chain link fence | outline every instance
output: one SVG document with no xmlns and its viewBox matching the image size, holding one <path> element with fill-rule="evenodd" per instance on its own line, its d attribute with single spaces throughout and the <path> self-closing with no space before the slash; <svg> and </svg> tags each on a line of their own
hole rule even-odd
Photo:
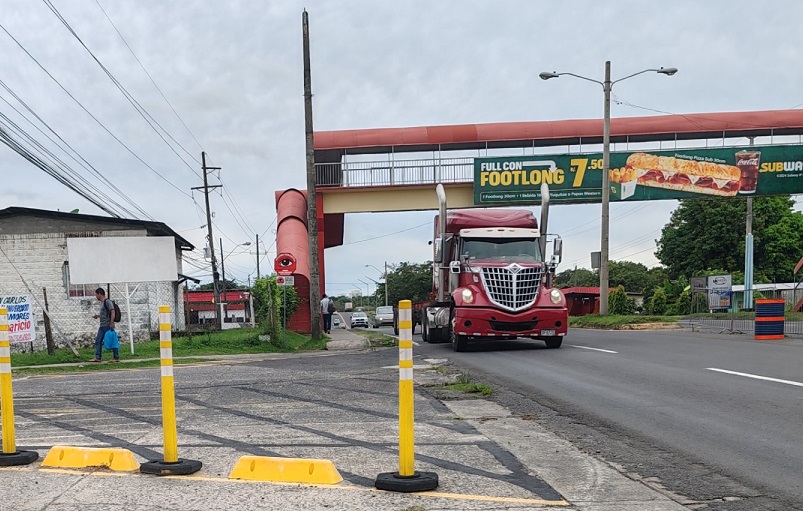
<svg viewBox="0 0 803 511">
<path fill-rule="evenodd" d="M 100 321 L 92 316 L 99 314 L 101 304 L 94 295 L 97 285 L 69 286 L 69 292 L 62 286 L 40 286 L 28 281 L 28 288 L 21 282 L 17 285 L 3 284 L 0 293 L 11 302 L 16 297 L 29 304 L 29 316 L 31 339 L 12 343 L 13 351 L 38 351 L 47 349 L 47 332 L 44 307 L 49 311 L 50 334 L 56 348 L 93 346 Z M 185 330 L 184 304 L 182 300 L 183 286 L 170 282 L 153 282 L 134 284 L 117 284 L 99 286 L 107 290 L 107 297 L 115 301 L 121 309 L 121 321 L 115 326 L 122 344 L 149 340 L 154 333 L 158 335 L 159 322 L 158 309 L 160 305 L 171 305 L 173 329 L 177 331 Z"/>
</svg>

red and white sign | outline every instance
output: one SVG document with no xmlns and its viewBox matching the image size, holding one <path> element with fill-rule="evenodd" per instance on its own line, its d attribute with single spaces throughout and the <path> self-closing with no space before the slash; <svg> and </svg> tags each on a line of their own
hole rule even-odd
<svg viewBox="0 0 803 511">
<path fill-rule="evenodd" d="M 286 253 L 281 253 L 277 255 L 274 264 L 274 268 L 277 274 L 281 276 L 289 276 L 295 273 L 297 265 L 296 259 L 292 254 Z"/>
<path fill-rule="evenodd" d="M 278 286 L 294 286 L 294 276 L 284 276 L 278 275 L 276 281 Z"/>
</svg>

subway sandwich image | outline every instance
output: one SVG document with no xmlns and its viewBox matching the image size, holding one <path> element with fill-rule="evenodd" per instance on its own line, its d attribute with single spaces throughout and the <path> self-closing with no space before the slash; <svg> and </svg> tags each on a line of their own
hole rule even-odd
<svg viewBox="0 0 803 511">
<path fill-rule="evenodd" d="M 735 196 L 739 190 L 741 173 L 739 168 L 735 166 L 715 163 L 694 161 L 667 156 L 660 156 L 643 153 L 633 153 L 628 157 L 626 167 L 635 169 L 638 185 L 704 194 L 722 196 Z"/>
</svg>

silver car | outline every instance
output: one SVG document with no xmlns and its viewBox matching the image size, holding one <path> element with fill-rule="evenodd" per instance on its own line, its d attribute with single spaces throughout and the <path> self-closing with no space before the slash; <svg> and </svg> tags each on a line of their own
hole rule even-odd
<svg viewBox="0 0 803 511">
<path fill-rule="evenodd" d="M 372 323 L 373 328 L 377 328 L 381 326 L 393 326 L 394 322 L 394 312 L 392 306 L 381 306 L 377 307 Z"/>
<path fill-rule="evenodd" d="M 351 323 L 351 328 L 360 327 L 369 328 L 369 323 L 367 315 L 363 312 L 354 312 L 351 317 L 350 325 Z"/>
</svg>

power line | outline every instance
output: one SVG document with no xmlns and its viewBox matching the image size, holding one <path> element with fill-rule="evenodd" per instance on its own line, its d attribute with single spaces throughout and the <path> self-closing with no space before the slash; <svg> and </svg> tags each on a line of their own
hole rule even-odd
<svg viewBox="0 0 803 511">
<path fill-rule="evenodd" d="M 162 125 L 151 115 L 147 111 L 128 91 L 94 54 L 52 3 L 51 0 L 42 0 L 88 53 L 140 115 L 153 130 L 165 143 L 170 149 L 187 167 L 192 172 L 198 177 L 200 176 L 183 158 L 156 128 L 153 124 L 154 123 L 176 144 L 188 153 L 186 149 L 168 133 Z"/>
<path fill-rule="evenodd" d="M 98 0 L 96 2 L 106 18 L 112 26 L 137 62 L 170 108 L 201 150 L 203 150 L 203 147 L 170 102 L 156 83 L 150 74 L 144 66 L 131 47 L 107 13 Z M 201 162 L 196 159 L 194 155 L 182 147 L 193 160 L 200 164 Z"/>
<path fill-rule="evenodd" d="M 146 162 L 120 139 L 96 117 L 79 101 L 20 43 L 1 23 L 0 28 L 17 44 L 19 48 L 27 54 L 39 67 L 43 71 L 88 115 L 113 138 L 133 156 L 160 178 L 182 194 L 191 198 L 191 195 L 187 193 L 162 175 Z"/>
<path fill-rule="evenodd" d="M 0 79 L 0 85 L 16 99 L 32 115 L 43 125 L 63 144 L 73 152 L 80 160 L 75 157 L 68 151 L 62 147 L 38 126 L 7 100 L 1 96 L 0 98 L 14 110 L 18 115 L 24 119 L 52 143 L 61 149 L 67 156 L 87 170 L 94 174 L 110 188 L 138 211 L 145 217 L 154 220 L 149 214 L 118 188 L 84 158 L 68 143 L 46 122 L 30 108 L 28 104 Z M 54 158 L 58 160 L 54 155 L 17 126 L 18 131 L 25 133 L 25 136 L 35 143 Z M 127 211 L 130 216 L 135 218 L 138 216 L 120 205 L 120 207 Z M 64 163 L 59 160 L 63 166 L 70 168 Z M 0 113 L 6 119 L 11 122 L 9 118 Z M 78 177 L 78 173 L 69 169 Z M 107 199 L 111 201 L 109 197 L 103 194 Z M 97 193 L 101 193 L 96 187 Z"/>
</svg>

